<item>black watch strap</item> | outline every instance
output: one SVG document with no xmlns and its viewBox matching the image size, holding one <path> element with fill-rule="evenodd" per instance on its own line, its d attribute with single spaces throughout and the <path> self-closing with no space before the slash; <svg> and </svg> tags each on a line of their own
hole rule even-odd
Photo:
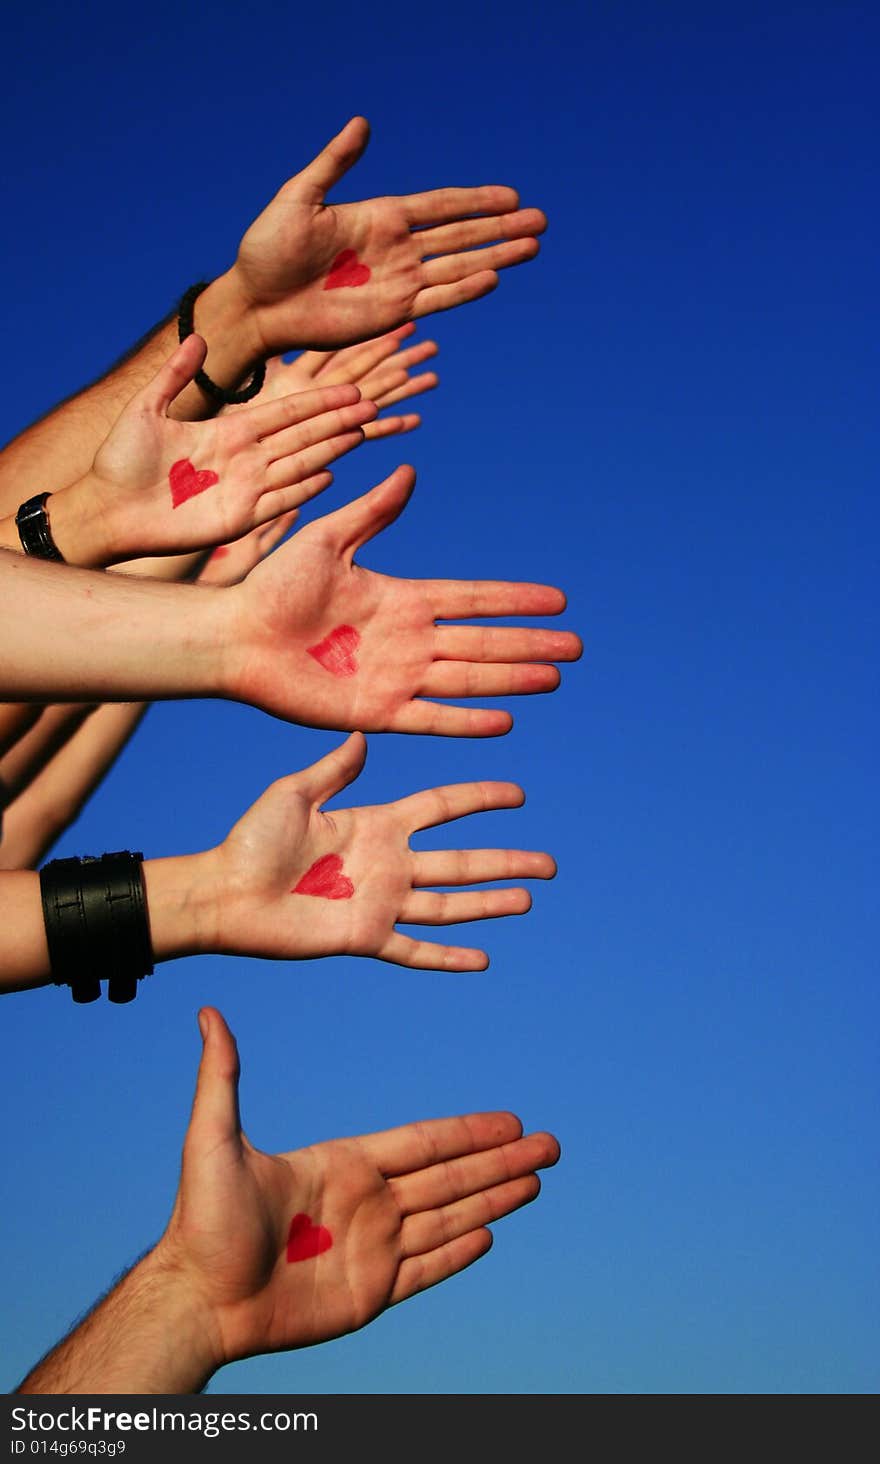
<svg viewBox="0 0 880 1464">
<path fill-rule="evenodd" d="M 53 540 L 45 504 L 52 494 L 44 493 L 29 499 L 19 507 L 16 517 L 16 523 L 24 554 L 58 562 L 65 562 Z"/>
</svg>

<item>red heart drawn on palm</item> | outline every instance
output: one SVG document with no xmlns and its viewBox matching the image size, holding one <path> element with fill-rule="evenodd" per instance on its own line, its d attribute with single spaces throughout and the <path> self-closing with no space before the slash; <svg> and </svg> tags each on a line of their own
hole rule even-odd
<svg viewBox="0 0 880 1464">
<path fill-rule="evenodd" d="M 348 899 L 354 895 L 354 886 L 351 880 L 342 873 L 343 863 L 341 857 L 335 854 L 328 854 L 317 860 L 301 878 L 291 892 L 332 899 Z"/>
<path fill-rule="evenodd" d="M 354 287 L 366 284 L 371 277 L 371 269 L 360 261 L 355 250 L 347 249 L 338 254 L 331 265 L 331 269 L 323 285 L 324 290 L 346 287 Z"/>
<path fill-rule="evenodd" d="M 203 492 L 218 482 L 218 475 L 210 469 L 196 470 L 190 460 L 184 459 L 174 463 L 169 472 L 169 479 L 173 509 L 189 499 Z"/>
<path fill-rule="evenodd" d="M 335 628 L 319 643 L 314 646 L 307 648 L 307 652 L 325 669 L 335 675 L 345 677 L 353 675 L 358 671 L 358 665 L 354 654 L 360 643 L 360 636 L 356 628 L 349 625 L 342 625 Z"/>
<path fill-rule="evenodd" d="M 331 1233 L 326 1227 L 314 1224 L 308 1214 L 300 1213 L 291 1219 L 287 1243 L 287 1259 L 288 1263 L 312 1258 L 331 1248 L 333 1243 Z"/>
</svg>

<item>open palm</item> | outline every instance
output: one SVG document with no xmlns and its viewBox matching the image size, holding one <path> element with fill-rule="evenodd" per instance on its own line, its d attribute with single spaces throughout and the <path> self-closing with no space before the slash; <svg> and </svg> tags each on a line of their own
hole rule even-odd
<svg viewBox="0 0 880 1464">
<path fill-rule="evenodd" d="M 221 1015 L 209 1007 L 199 1014 L 204 1047 L 176 1205 L 161 1247 L 210 1314 L 219 1364 L 257 1353 L 309 1345 L 356 1330 L 390 1306 L 462 1270 L 489 1250 L 492 1237 L 486 1226 L 536 1197 L 540 1186 L 535 1170 L 557 1162 L 558 1142 L 545 1132 L 523 1137 L 520 1121 L 508 1112 L 485 1113 L 412 1124 L 381 1133 L 323 1143 L 273 1156 L 255 1149 L 242 1134 L 237 1103 L 238 1063 L 234 1040 Z"/>
<path fill-rule="evenodd" d="M 513 723 L 508 712 L 443 706 L 425 697 L 474 698 L 553 691 L 560 674 L 547 660 L 576 660 L 582 649 L 576 634 L 539 629 L 442 626 L 437 621 L 508 615 L 558 614 L 566 604 L 563 592 L 548 586 L 504 582 L 401 579 L 374 573 L 353 562 L 357 550 L 401 514 L 415 484 L 415 470 L 404 465 L 364 497 L 302 529 L 231 594 L 236 595 L 233 633 L 229 636 L 227 683 L 230 696 L 258 705 L 287 720 L 324 728 L 472 736 L 499 735 Z"/>
<path fill-rule="evenodd" d="M 378 336 L 412 319 L 478 298 L 497 285 L 497 270 L 532 258 L 539 251 L 536 236 L 547 224 L 539 209 L 519 210 L 516 191 L 507 187 L 447 188 L 424 193 L 329 206 L 324 197 L 362 155 L 370 136 L 366 120 L 355 116 L 304 170 L 289 180 L 243 236 L 235 267 L 238 286 L 254 312 L 255 326 L 266 356 L 295 347 L 335 348 Z"/>
<path fill-rule="evenodd" d="M 547 853 L 514 850 L 412 851 L 408 840 L 416 831 L 482 811 L 518 807 L 524 800 L 521 788 L 511 783 L 477 782 L 427 790 L 385 805 L 324 811 L 323 804 L 359 776 L 366 754 L 366 740 L 357 732 L 336 750 L 306 770 L 275 782 L 238 823 L 215 852 L 210 884 L 221 893 L 212 950 L 290 959 L 342 954 L 371 956 L 418 969 L 481 970 L 489 963 L 485 951 L 413 939 L 394 929 L 396 924 L 443 925 L 524 913 L 532 906 L 524 888 L 438 892 L 429 885 L 468 886 L 498 879 L 552 878 L 556 864 Z"/>
<path fill-rule="evenodd" d="M 176 420 L 167 414 L 173 399 L 187 386 L 204 359 L 206 347 L 200 336 L 190 336 L 179 346 L 151 383 L 128 404 L 97 453 L 87 486 L 92 499 L 98 499 L 112 546 L 111 563 L 141 554 L 183 553 L 234 540 L 301 504 L 333 481 L 326 465 L 363 441 L 362 424 L 376 416 L 376 408 L 352 385 L 331 385 L 281 398 L 232 415 L 196 422 Z"/>
</svg>

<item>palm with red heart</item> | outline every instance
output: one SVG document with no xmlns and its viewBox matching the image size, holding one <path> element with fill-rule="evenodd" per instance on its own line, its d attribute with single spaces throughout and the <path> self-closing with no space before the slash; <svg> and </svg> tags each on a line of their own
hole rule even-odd
<svg viewBox="0 0 880 1464">
<path fill-rule="evenodd" d="M 431 886 L 472 886 L 491 881 L 553 877 L 555 865 L 549 854 L 520 850 L 412 851 L 409 838 L 418 830 L 478 812 L 517 807 L 523 803 L 522 789 L 511 783 L 480 782 L 433 789 L 381 806 L 325 810 L 326 802 L 358 777 L 366 757 L 366 740 L 354 733 L 343 745 L 311 767 L 274 783 L 242 818 L 219 847 L 207 855 L 202 886 L 218 892 L 202 928 L 206 949 L 282 959 L 298 959 L 342 954 L 370 956 L 414 968 L 459 971 L 484 969 L 489 959 L 483 950 L 417 940 L 397 930 L 397 925 L 445 925 L 524 913 L 532 906 L 528 891 L 520 887 L 440 893 Z"/>
<path fill-rule="evenodd" d="M 333 480 L 328 465 L 363 441 L 363 424 L 376 418 L 377 408 L 352 384 L 336 384 L 307 390 L 204 421 L 180 421 L 169 415 L 170 407 L 205 359 L 205 341 L 192 335 L 182 343 L 149 385 L 129 403 L 98 451 L 89 475 L 52 495 L 52 530 L 64 558 L 79 564 L 109 564 L 143 555 L 180 554 L 228 543 L 288 513 L 326 487 Z"/>
<path fill-rule="evenodd" d="M 524 1137 L 517 1116 L 499 1111 L 417 1123 L 383 1132 L 322 1143 L 282 1154 L 268 1154 L 254 1147 L 243 1134 L 238 1111 L 238 1058 L 234 1041 L 220 1013 L 208 1008 L 199 1013 L 204 1045 L 191 1121 L 186 1137 L 180 1186 L 170 1223 L 154 1254 L 157 1265 L 175 1276 L 178 1293 L 190 1297 L 189 1319 L 208 1341 L 206 1360 L 209 1370 L 253 1354 L 314 1344 L 359 1329 L 384 1309 L 446 1279 L 486 1254 L 493 1239 L 487 1225 L 534 1199 L 541 1188 L 535 1170 L 555 1164 L 560 1150 L 552 1134 L 538 1133 Z"/>
<path fill-rule="evenodd" d="M 537 236 L 547 225 L 541 210 L 519 209 L 517 192 L 507 187 L 444 188 L 417 194 L 329 206 L 324 197 L 360 158 L 370 137 L 367 120 L 355 116 L 306 168 L 289 180 L 244 235 L 230 276 L 248 310 L 258 352 L 267 357 L 295 347 L 329 348 L 345 346 L 377 336 L 415 318 L 474 300 L 496 288 L 499 270 L 532 259 L 538 252 Z"/>
<path fill-rule="evenodd" d="M 493 736 L 508 732 L 513 720 L 507 711 L 444 706 L 432 698 L 487 698 L 554 691 L 561 677 L 551 661 L 573 661 L 582 653 L 580 639 L 572 632 L 510 627 L 448 626 L 437 622 L 461 618 L 559 614 L 566 597 L 557 588 L 529 583 L 403 579 L 370 572 L 354 561 L 358 550 L 402 513 L 415 483 L 414 469 L 404 466 L 366 495 L 334 513 L 309 524 L 233 591 L 223 629 L 225 694 L 259 706 L 284 719 L 336 730 L 388 731 L 463 736 Z"/>
</svg>

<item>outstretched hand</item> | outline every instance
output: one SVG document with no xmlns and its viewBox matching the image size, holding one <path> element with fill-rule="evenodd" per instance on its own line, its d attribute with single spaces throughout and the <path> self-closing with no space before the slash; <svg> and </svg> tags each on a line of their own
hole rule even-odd
<svg viewBox="0 0 880 1464">
<path fill-rule="evenodd" d="M 187 1294 L 213 1345 L 213 1367 L 255 1354 L 315 1344 L 359 1329 L 388 1307 L 450 1277 L 483 1256 L 493 1243 L 487 1225 L 536 1198 L 541 1186 L 535 1171 L 556 1163 L 560 1149 L 553 1135 L 540 1132 L 523 1138 L 519 1119 L 502 1111 L 418 1123 L 357 1138 L 336 1140 L 273 1156 L 256 1149 L 242 1133 L 238 1107 L 238 1057 L 234 1040 L 220 1013 L 208 1007 L 199 1016 L 204 1045 L 192 1115 L 185 1143 L 180 1187 L 171 1219 L 156 1256 L 178 1279 L 179 1294 Z"/>
<path fill-rule="evenodd" d="M 128 404 L 97 453 L 89 475 L 51 497 L 50 516 L 56 542 L 67 560 L 81 564 L 114 563 L 140 555 L 182 554 L 234 540 L 310 499 L 333 481 L 327 465 L 363 441 L 362 425 L 376 417 L 377 408 L 351 384 L 322 386 L 205 421 L 178 421 L 168 415 L 170 407 L 204 360 L 206 347 L 200 336 L 190 336 L 179 346 L 150 384 Z"/>
<path fill-rule="evenodd" d="M 407 967 L 461 972 L 485 969 L 489 962 L 485 951 L 413 939 L 394 928 L 398 924 L 445 925 L 525 913 L 532 899 L 523 887 L 440 893 L 430 886 L 469 886 L 497 880 L 552 878 L 557 866 L 547 853 L 504 849 L 414 852 L 409 843 L 412 833 L 475 813 L 521 806 L 525 797 L 517 784 L 478 782 L 431 789 L 381 806 L 324 810 L 324 804 L 360 775 L 366 755 L 366 740 L 356 732 L 341 746 L 308 769 L 275 782 L 234 827 L 224 842 L 210 856 L 210 873 L 201 883 L 220 893 L 206 947 L 214 951 L 291 959 L 347 954 L 375 957 Z"/>
<path fill-rule="evenodd" d="M 226 694 L 269 711 L 286 720 L 337 730 L 387 731 L 488 737 L 508 731 L 513 722 L 508 712 L 444 706 L 426 697 L 476 698 L 554 691 L 560 674 L 548 661 L 573 661 L 582 653 L 580 640 L 574 633 L 541 629 L 438 625 L 438 621 L 476 617 L 556 615 L 566 606 L 559 589 L 528 583 L 401 579 L 374 573 L 354 562 L 357 551 L 401 514 L 415 485 L 415 470 L 403 465 L 370 492 L 332 514 L 310 523 L 234 590 L 224 683 Z"/>
<path fill-rule="evenodd" d="M 498 284 L 497 270 L 534 258 L 547 220 L 538 209 L 519 209 L 517 192 L 508 187 L 443 188 L 430 192 L 344 204 L 326 204 L 326 195 L 361 157 L 370 136 L 366 119 L 355 116 L 306 168 L 289 180 L 244 235 L 232 273 L 241 298 L 253 313 L 254 334 L 265 357 L 297 347 L 330 349 L 370 339 L 416 318 L 475 300 Z"/>
</svg>

